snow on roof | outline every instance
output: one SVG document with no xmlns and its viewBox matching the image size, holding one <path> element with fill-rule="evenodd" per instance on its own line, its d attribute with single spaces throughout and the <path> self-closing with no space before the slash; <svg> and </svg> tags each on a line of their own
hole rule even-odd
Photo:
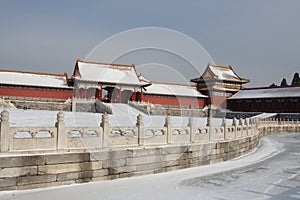
<svg viewBox="0 0 300 200">
<path fill-rule="evenodd" d="M 231 91 L 235 92 L 239 90 L 238 89 L 230 88 L 228 88 L 224 86 L 225 87 L 219 86 L 213 86 L 212 89 L 222 91 Z"/>
<path fill-rule="evenodd" d="M 228 66 L 219 66 L 208 64 L 204 72 L 200 78 L 195 78 L 190 81 L 195 82 L 197 83 L 209 80 L 213 80 L 215 79 L 223 81 L 228 81 L 242 83 L 242 84 L 245 83 L 251 82 L 247 79 L 245 79 L 240 77 L 235 73 L 230 65 Z"/>
<path fill-rule="evenodd" d="M 0 70 L 0 84 L 18 85 L 31 86 L 47 87 L 64 88 L 70 88 L 67 83 L 67 76 L 66 74 L 62 75 L 50 74 L 35 73 L 25 72 L 10 71 Z"/>
<path fill-rule="evenodd" d="M 97 82 L 108 83 L 123 84 L 134 85 L 138 85 L 140 86 L 144 84 L 139 80 L 139 79 L 136 73 L 134 65 L 129 66 L 129 65 L 110 64 L 100 63 L 87 62 L 81 61 L 77 61 L 76 67 L 73 76 L 76 79 L 80 80 Z"/>
<path fill-rule="evenodd" d="M 211 71 L 216 77 L 217 79 L 222 80 L 239 81 L 243 80 L 242 79 L 236 75 L 231 66 L 221 66 L 209 65 L 208 67 Z"/>
<path fill-rule="evenodd" d="M 196 90 L 196 86 L 189 85 L 185 85 L 164 83 L 157 83 L 153 82 L 151 86 L 146 87 L 146 91 L 143 93 L 148 94 L 152 94 L 171 95 L 179 96 L 196 97 L 201 97 L 205 98 L 208 96 L 203 95 L 199 92 Z"/>
<path fill-rule="evenodd" d="M 244 99 L 263 98 L 271 98 L 290 97 L 300 97 L 300 87 L 285 87 L 283 88 L 274 88 L 252 89 L 241 90 L 237 93 L 228 99 Z"/>
<path fill-rule="evenodd" d="M 138 77 L 141 82 L 145 84 L 150 84 L 153 82 L 151 81 L 150 80 L 145 78 L 141 73 Z"/>
</svg>

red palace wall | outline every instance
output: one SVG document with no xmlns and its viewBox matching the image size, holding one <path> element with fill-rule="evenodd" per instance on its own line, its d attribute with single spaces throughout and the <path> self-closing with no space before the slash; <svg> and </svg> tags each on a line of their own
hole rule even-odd
<svg viewBox="0 0 300 200">
<path fill-rule="evenodd" d="M 227 97 L 225 96 L 210 96 L 206 103 L 207 105 L 211 104 L 220 106 L 223 105 L 221 106 L 226 106 L 225 104 Z"/>
<path fill-rule="evenodd" d="M 73 91 L 71 90 L 51 90 L 32 88 L 8 88 L 0 87 L 0 96 L 8 96 L 25 97 L 44 98 L 48 98 L 65 99 L 72 98 Z"/>
<path fill-rule="evenodd" d="M 205 105 L 205 99 L 201 99 L 184 97 L 168 97 L 154 96 L 146 95 L 144 94 L 142 98 L 143 101 L 145 102 L 149 102 L 155 104 L 169 105 L 184 106 L 190 106 L 203 108 Z"/>
</svg>

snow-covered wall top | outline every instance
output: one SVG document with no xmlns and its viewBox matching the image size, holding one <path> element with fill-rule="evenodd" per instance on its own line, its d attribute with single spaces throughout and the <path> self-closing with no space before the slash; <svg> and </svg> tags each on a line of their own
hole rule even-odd
<svg viewBox="0 0 300 200">
<path fill-rule="evenodd" d="M 67 83 L 67 77 L 68 76 L 64 75 L 42 74 L 38 73 L 21 72 L 9 71 L 0 71 L 0 84 L 18 85 L 31 86 L 47 87 L 64 88 L 69 88 L 68 84 Z"/>
<path fill-rule="evenodd" d="M 283 88 L 275 88 L 257 89 L 245 90 L 241 90 L 237 93 L 228 99 L 244 99 L 263 98 L 271 98 L 290 97 L 300 97 L 300 87 L 287 87 Z"/>
<path fill-rule="evenodd" d="M 143 85 L 139 79 L 136 73 L 135 68 L 134 66 L 123 65 L 111 64 L 97 63 L 78 61 L 77 64 L 73 77 L 78 80 L 89 81 L 105 83 L 126 84 L 131 85 L 137 85 L 139 86 Z"/>
<path fill-rule="evenodd" d="M 179 96 L 196 97 L 201 97 L 205 98 L 208 96 L 203 95 L 199 92 L 197 91 L 195 86 L 187 85 L 170 84 L 164 83 L 151 83 L 153 84 L 147 87 L 146 86 L 146 91 L 143 93 L 148 94 L 152 94 L 171 95 Z"/>
</svg>

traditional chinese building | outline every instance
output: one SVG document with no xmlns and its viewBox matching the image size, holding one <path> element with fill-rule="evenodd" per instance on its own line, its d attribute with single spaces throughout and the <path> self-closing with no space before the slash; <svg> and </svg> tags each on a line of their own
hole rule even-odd
<svg viewBox="0 0 300 200">
<path fill-rule="evenodd" d="M 294 87 L 288 86 L 290 87 L 284 87 L 252 88 L 241 90 L 227 100 L 227 108 L 234 111 L 253 112 L 267 112 L 290 113 L 300 113 L 300 86 Z"/>
<path fill-rule="evenodd" d="M 67 74 L 48 74 L 42 73 L 22 72 L 14 71 L 0 70 L 0 97 L 7 99 L 18 99 L 33 100 L 34 97 L 36 100 L 49 99 L 57 99 L 66 100 L 72 97 L 73 88 L 69 84 Z"/>
<path fill-rule="evenodd" d="M 243 88 L 243 84 L 248 83 L 250 80 L 239 77 L 234 71 L 231 66 L 219 66 L 208 64 L 204 72 L 201 77 L 192 79 L 191 82 L 197 83 L 197 90 L 203 94 L 209 96 L 208 104 L 221 105 L 225 102 L 227 98 L 231 96 Z"/>
<path fill-rule="evenodd" d="M 139 79 L 136 72 L 134 65 L 109 64 L 103 63 L 89 62 L 77 60 L 73 74 L 72 79 L 74 87 L 74 98 L 87 99 L 97 99 L 100 101 L 111 103 L 126 103 L 130 100 L 135 101 L 141 101 L 144 86 L 149 85 L 146 83 L 142 83 Z"/>
<path fill-rule="evenodd" d="M 148 80 L 142 76 L 137 75 L 134 65 L 111 64 L 81 61 L 77 59 L 72 77 L 69 80 L 67 74 L 51 74 L 0 70 L 0 97 L 20 106 L 17 108 L 48 109 L 71 110 L 71 106 L 74 111 L 85 111 L 96 112 L 100 111 L 102 106 L 107 105 L 100 102 L 115 103 L 125 103 L 132 101 L 148 102 L 162 105 L 197 108 L 202 108 L 209 104 L 220 105 L 224 105 L 229 109 L 234 111 L 255 112 L 284 112 L 291 113 L 300 112 L 300 86 L 257 88 L 244 89 L 243 84 L 248 83 L 249 80 L 239 77 L 233 70 L 231 66 L 217 66 L 208 64 L 202 76 L 191 80 L 194 84 L 178 84 L 154 82 Z M 27 102 L 36 102 L 36 106 Z M 80 104 L 85 104 L 79 110 Z M 67 100 L 72 98 L 72 102 Z M 96 106 L 100 106 L 100 110 Z"/>
</svg>

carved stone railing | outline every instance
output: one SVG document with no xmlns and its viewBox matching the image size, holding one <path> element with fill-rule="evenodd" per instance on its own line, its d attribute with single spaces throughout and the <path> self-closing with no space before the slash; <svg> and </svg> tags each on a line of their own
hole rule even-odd
<svg viewBox="0 0 300 200">
<path fill-rule="evenodd" d="M 211 119 L 208 117 L 206 126 L 195 126 L 192 117 L 190 117 L 186 126 L 172 126 L 170 116 L 166 116 L 164 125 L 161 127 L 148 127 L 144 126 L 142 115 L 137 116 L 137 121 L 135 126 L 111 126 L 109 123 L 109 114 L 102 114 L 102 120 L 100 126 L 90 127 L 67 127 L 65 124 L 64 113 L 60 111 L 57 115 L 57 121 L 54 127 L 20 127 L 10 126 L 9 119 L 9 112 L 4 110 L 1 114 L 0 131 L 0 152 L 25 152 L 48 151 L 57 151 L 84 150 L 88 149 L 95 150 L 105 148 L 125 147 L 155 145 L 183 144 L 204 143 L 214 141 L 228 141 L 260 134 L 264 135 L 276 133 L 295 132 L 300 132 L 300 125 L 299 121 L 281 121 L 273 119 L 233 119 L 232 124 L 228 124 L 224 118 L 221 125 L 211 125 Z"/>
</svg>

